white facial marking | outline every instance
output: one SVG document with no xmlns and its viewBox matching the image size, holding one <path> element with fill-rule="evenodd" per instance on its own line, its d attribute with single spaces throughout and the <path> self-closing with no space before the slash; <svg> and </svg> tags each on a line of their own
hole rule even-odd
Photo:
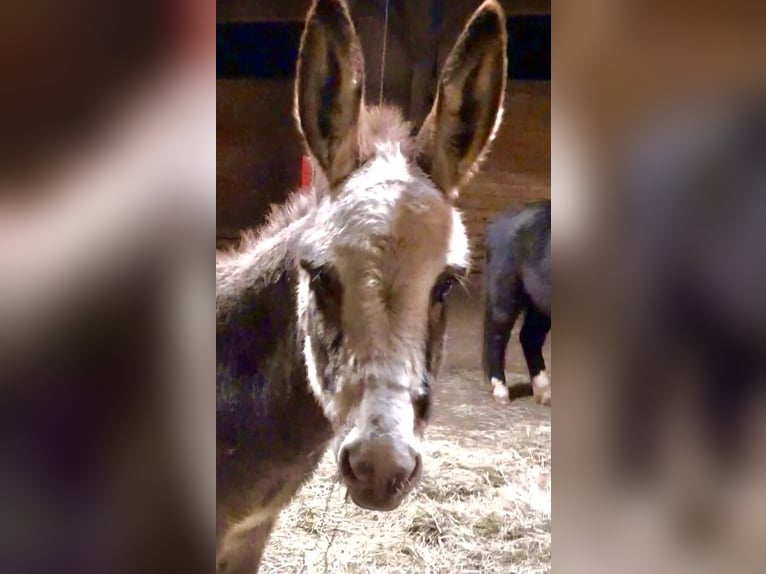
<svg viewBox="0 0 766 574">
<path fill-rule="evenodd" d="M 452 230 L 447 258 L 447 264 L 451 266 L 463 268 L 467 270 L 470 264 L 470 249 L 469 242 L 461 214 L 457 209 L 452 209 Z"/>
<path fill-rule="evenodd" d="M 400 439 L 402 446 L 406 445 L 418 453 L 420 452 L 420 442 L 414 431 L 414 414 L 408 389 L 403 389 L 399 392 L 393 392 L 389 389 L 377 387 L 367 390 L 362 399 L 357 417 L 357 423 L 346 436 L 343 441 L 342 446 L 350 445 L 361 438 L 368 440 L 380 439 L 388 435 L 394 435 Z"/>
<path fill-rule="evenodd" d="M 323 394 L 322 387 L 311 343 L 311 335 L 306 332 L 303 343 L 303 349 L 305 362 L 309 384 L 312 393 L 321 406 L 323 406 Z M 309 279 L 305 273 L 301 272 L 298 283 L 297 294 L 297 317 L 299 325 L 306 325 L 306 316 L 310 294 Z"/>
<path fill-rule="evenodd" d="M 309 333 L 303 345 L 310 386 L 329 419 L 341 425 L 352 411 L 359 433 L 366 437 L 380 433 L 398 435 L 408 442 L 415 442 L 412 393 L 419 390 L 426 373 L 424 345 L 427 334 L 430 295 L 434 284 L 446 266 L 469 268 L 469 243 L 460 214 L 427 176 L 413 166 L 410 155 L 395 141 L 376 142 L 374 156 L 331 194 L 323 197 L 310 225 L 303 232 L 301 241 L 313 260 L 333 265 L 343 286 L 342 325 L 344 336 L 344 362 L 336 376 L 336 392 L 331 396 L 323 390 L 321 369 L 312 353 Z M 298 288 L 298 315 L 303 316 L 309 300 L 308 278 L 303 277 Z"/>
<path fill-rule="evenodd" d="M 376 362 L 378 370 L 410 370 L 407 380 L 397 381 L 394 373 L 381 373 L 381 377 L 367 377 L 365 385 L 411 383 L 413 379 L 419 380 L 424 368 L 421 347 L 426 335 L 428 300 L 433 283 L 444 268 L 452 235 L 452 208 L 426 178 L 413 172 L 396 147 L 389 152 L 378 157 L 350 179 L 339 193 L 332 218 L 339 232 L 332 238 L 333 259 L 344 287 L 343 327 L 359 360 L 365 363 Z"/>
<path fill-rule="evenodd" d="M 509 394 L 507 386 L 501 381 L 498 379 L 493 377 L 491 380 L 491 383 L 493 387 L 493 396 L 498 399 L 509 399 Z"/>
</svg>

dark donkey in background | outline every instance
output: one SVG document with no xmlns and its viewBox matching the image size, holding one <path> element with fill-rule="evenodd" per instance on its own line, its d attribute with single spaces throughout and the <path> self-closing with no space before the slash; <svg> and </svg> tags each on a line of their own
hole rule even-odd
<svg viewBox="0 0 766 574">
<path fill-rule="evenodd" d="M 532 384 L 531 389 L 537 401 L 547 405 L 551 402 L 550 383 L 545 367 L 542 349 L 551 325 L 551 205 L 549 200 L 502 216 L 488 226 L 486 236 L 485 301 L 483 356 L 485 377 L 493 385 L 493 395 L 504 400 L 510 397 L 505 375 L 505 355 L 513 326 L 521 312 L 526 311 L 520 335 L 520 339 Z"/>
<path fill-rule="evenodd" d="M 266 541 L 280 511 L 312 473 L 335 436 L 339 472 L 355 504 L 370 509 L 394 510 L 419 480 L 423 469 L 418 442 L 429 419 L 432 385 L 440 365 L 446 325 L 445 297 L 456 277 L 467 272 L 469 256 L 464 226 L 453 204 L 458 189 L 472 175 L 500 123 L 507 65 L 505 19 L 499 4 L 488 0 L 477 9 L 446 61 L 432 110 L 415 138 L 394 108 L 366 108 L 363 103 L 363 62 L 361 49 L 346 5 L 338 0 L 319 0 L 311 7 L 301 43 L 296 86 L 298 124 L 317 167 L 313 188 L 297 195 L 273 213 L 268 226 L 244 238 L 239 251 L 217 256 L 217 572 L 253 574 L 258 568 Z"/>
</svg>

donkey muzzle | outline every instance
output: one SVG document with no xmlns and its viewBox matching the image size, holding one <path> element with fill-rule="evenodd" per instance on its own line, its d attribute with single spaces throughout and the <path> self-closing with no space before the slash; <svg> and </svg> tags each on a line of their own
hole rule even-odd
<svg viewBox="0 0 766 574">
<path fill-rule="evenodd" d="M 422 477 L 422 460 L 420 455 L 412 446 L 402 439 L 391 435 L 384 435 L 379 437 L 366 439 L 359 438 L 343 443 L 338 454 L 338 463 L 341 475 L 348 488 L 352 500 L 359 506 L 366 509 L 386 511 L 396 509 Z"/>
</svg>

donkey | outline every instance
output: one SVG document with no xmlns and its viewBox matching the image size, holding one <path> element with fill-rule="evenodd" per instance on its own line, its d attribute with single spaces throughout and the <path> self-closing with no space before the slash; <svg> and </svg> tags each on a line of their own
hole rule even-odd
<svg viewBox="0 0 766 574">
<path fill-rule="evenodd" d="M 512 328 L 520 313 L 526 311 L 520 335 L 520 340 L 532 384 L 532 392 L 538 402 L 549 406 L 551 402 L 550 382 L 546 373 L 542 349 L 551 325 L 551 201 L 545 201 L 499 217 L 487 229 L 486 239 L 483 358 L 485 377 L 493 387 L 493 395 L 500 399 L 509 399 L 509 393 L 504 372 L 506 351 Z"/>
<path fill-rule="evenodd" d="M 217 358 L 217 572 L 240 573 L 257 571 L 268 536 L 280 511 L 312 473 L 334 437 L 337 467 L 352 501 L 364 509 L 395 510 L 420 479 L 423 466 L 418 443 L 430 418 L 432 386 L 441 363 L 446 325 L 446 297 L 451 285 L 468 271 L 469 247 L 461 217 L 454 205 L 458 190 L 477 168 L 500 124 L 507 66 L 504 13 L 494 0 L 484 2 L 474 13 L 445 63 L 432 109 L 416 136 L 396 109 L 363 105 L 364 66 L 360 44 L 344 1 L 316 0 L 309 12 L 300 45 L 296 85 L 297 123 L 316 167 L 312 188 L 293 195 L 286 205 L 273 211 L 268 224 L 258 232 L 245 235 L 237 251 L 216 255 Z"/>
</svg>

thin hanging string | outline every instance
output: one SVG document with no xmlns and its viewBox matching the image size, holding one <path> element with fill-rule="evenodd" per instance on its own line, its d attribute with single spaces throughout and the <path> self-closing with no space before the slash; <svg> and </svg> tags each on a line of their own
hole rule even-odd
<svg viewBox="0 0 766 574">
<path fill-rule="evenodd" d="M 389 12 L 389 0 L 386 0 L 385 7 L 384 26 L 384 30 L 382 50 L 381 75 L 380 80 L 379 102 L 379 106 L 382 105 L 384 80 L 385 69 L 387 48 L 387 36 Z"/>
</svg>

